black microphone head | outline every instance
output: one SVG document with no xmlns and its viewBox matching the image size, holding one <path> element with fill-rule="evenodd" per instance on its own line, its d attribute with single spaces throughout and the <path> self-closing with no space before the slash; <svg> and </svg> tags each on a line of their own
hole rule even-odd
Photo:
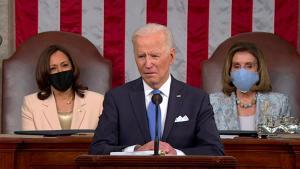
<svg viewBox="0 0 300 169">
<path fill-rule="evenodd" d="M 155 105 L 159 105 L 162 101 L 163 99 L 161 95 L 159 94 L 153 94 L 152 98 L 151 99 L 151 100 Z"/>
</svg>

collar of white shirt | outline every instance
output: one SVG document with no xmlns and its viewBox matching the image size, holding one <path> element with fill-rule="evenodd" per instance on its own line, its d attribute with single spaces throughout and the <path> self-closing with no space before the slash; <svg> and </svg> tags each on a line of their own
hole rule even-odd
<svg viewBox="0 0 300 169">
<path fill-rule="evenodd" d="M 158 90 L 160 90 L 162 94 L 163 95 L 167 97 L 169 97 L 171 82 L 171 76 L 169 73 L 169 76 L 167 80 Z M 145 95 L 146 96 L 150 95 L 151 93 L 154 89 L 152 89 L 143 79 L 143 83 Z"/>
</svg>

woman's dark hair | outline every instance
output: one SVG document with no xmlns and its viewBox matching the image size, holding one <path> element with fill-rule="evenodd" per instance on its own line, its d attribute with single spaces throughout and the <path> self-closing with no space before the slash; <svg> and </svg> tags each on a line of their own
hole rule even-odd
<svg viewBox="0 0 300 169">
<path fill-rule="evenodd" d="M 71 56 L 67 50 L 61 46 L 57 45 L 52 45 L 48 47 L 41 53 L 41 54 L 37 63 L 36 70 L 36 80 L 38 87 L 40 91 L 38 92 L 37 96 L 40 100 L 44 100 L 48 98 L 51 94 L 51 86 L 48 79 L 49 79 L 50 75 L 50 59 L 53 54 L 58 51 L 60 51 L 64 53 L 68 58 L 71 64 L 73 72 L 73 81 L 72 88 L 79 97 L 84 97 L 84 90 L 85 90 L 89 89 L 87 87 L 80 84 L 79 81 L 79 77 L 80 73 L 79 68 L 75 61 Z"/>
<path fill-rule="evenodd" d="M 258 48 L 252 43 L 246 42 L 238 42 L 233 45 L 232 45 L 227 54 L 223 68 L 222 80 L 223 88 L 222 90 L 224 94 L 230 96 L 232 92 L 236 91 L 236 87 L 233 85 L 232 80 L 230 74 L 231 72 L 232 62 L 234 55 L 238 52 L 248 52 L 254 56 L 256 58 L 258 66 L 257 72 L 259 73 L 259 80 L 251 89 L 251 91 L 266 92 L 270 92 L 272 89 L 270 78 L 268 72 L 266 63 L 262 51 Z"/>
</svg>

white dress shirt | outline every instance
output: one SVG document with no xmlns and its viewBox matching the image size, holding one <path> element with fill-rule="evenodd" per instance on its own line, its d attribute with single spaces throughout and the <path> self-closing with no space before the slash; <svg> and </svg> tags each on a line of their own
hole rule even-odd
<svg viewBox="0 0 300 169">
<path fill-rule="evenodd" d="M 163 98 L 162 103 L 159 105 L 161 110 L 161 134 L 163 134 L 165 121 L 167 112 L 168 101 L 169 97 L 171 81 L 171 77 L 169 74 L 169 77 L 166 82 L 162 85 L 160 89 L 157 90 L 160 90 L 162 98 Z M 147 110 L 153 94 L 151 92 L 155 89 L 152 89 L 143 79 L 143 83 L 145 95 L 145 103 Z"/>
</svg>

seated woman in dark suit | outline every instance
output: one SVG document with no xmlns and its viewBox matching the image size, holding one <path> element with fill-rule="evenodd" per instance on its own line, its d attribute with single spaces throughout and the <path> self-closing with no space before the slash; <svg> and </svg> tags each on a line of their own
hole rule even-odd
<svg viewBox="0 0 300 169">
<path fill-rule="evenodd" d="M 269 77 L 263 54 L 253 43 L 240 42 L 233 45 L 228 51 L 223 69 L 222 79 L 223 87 L 222 92 L 210 94 L 210 101 L 214 110 L 216 123 L 219 130 L 256 130 L 257 124 L 263 121 L 265 116 L 281 117 L 290 115 L 290 108 L 287 96 L 283 94 L 272 92 L 271 82 Z"/>
<path fill-rule="evenodd" d="M 40 91 L 29 95 L 25 96 L 22 108 L 22 130 L 50 130 L 73 129 L 95 129 L 97 125 L 99 117 L 102 111 L 103 95 L 87 90 L 88 88 L 78 83 L 80 71 L 77 65 L 67 50 L 60 46 L 56 45 L 52 45 L 43 51 L 38 61 L 36 69 L 36 80 Z"/>
</svg>

